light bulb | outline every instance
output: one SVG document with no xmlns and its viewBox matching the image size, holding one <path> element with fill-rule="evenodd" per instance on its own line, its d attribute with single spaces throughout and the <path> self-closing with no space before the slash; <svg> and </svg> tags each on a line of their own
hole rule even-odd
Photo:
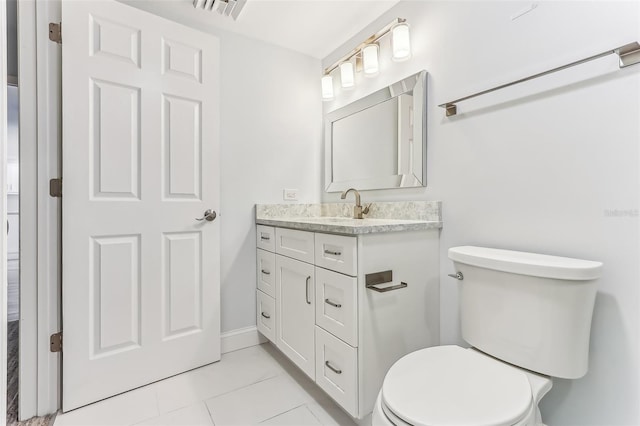
<svg viewBox="0 0 640 426">
<path fill-rule="evenodd" d="M 334 98 L 333 81 L 333 79 L 331 75 L 324 75 L 321 80 L 322 92 L 322 96 L 323 100 L 330 100 Z"/>
<path fill-rule="evenodd" d="M 348 89 L 353 87 L 355 83 L 355 79 L 353 63 L 349 62 L 344 62 L 340 64 L 341 84 L 342 88 Z"/>
<path fill-rule="evenodd" d="M 403 61 L 409 59 L 411 56 L 411 45 L 409 29 L 409 25 L 406 23 L 399 23 L 392 27 L 391 33 L 392 55 L 392 59 L 395 61 Z"/>
<path fill-rule="evenodd" d="M 378 74 L 379 70 L 379 63 L 378 58 L 379 46 L 376 44 L 368 44 L 362 48 L 363 69 L 365 76 L 374 76 Z"/>
</svg>

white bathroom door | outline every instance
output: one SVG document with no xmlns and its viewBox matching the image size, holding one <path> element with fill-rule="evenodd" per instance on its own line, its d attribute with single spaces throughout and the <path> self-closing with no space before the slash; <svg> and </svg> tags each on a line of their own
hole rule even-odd
<svg viewBox="0 0 640 426">
<path fill-rule="evenodd" d="M 219 39 L 112 0 L 62 0 L 63 144 L 63 406 L 64 412 L 220 359 L 220 218 L 200 220 L 208 209 L 219 213 Z"/>
</svg>

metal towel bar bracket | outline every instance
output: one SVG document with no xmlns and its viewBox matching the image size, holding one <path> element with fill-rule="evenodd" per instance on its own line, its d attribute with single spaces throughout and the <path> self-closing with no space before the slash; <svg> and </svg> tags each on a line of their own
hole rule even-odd
<svg viewBox="0 0 640 426">
<path fill-rule="evenodd" d="M 539 73 L 508 83 L 451 101 L 438 105 L 446 110 L 446 117 L 457 115 L 457 103 L 489 93 L 543 76 L 591 61 L 611 54 L 615 54 L 619 56 L 619 68 L 623 68 L 632 65 L 640 63 L 640 44 L 637 42 L 633 42 L 614 49 L 608 50 L 599 54 Z"/>
</svg>

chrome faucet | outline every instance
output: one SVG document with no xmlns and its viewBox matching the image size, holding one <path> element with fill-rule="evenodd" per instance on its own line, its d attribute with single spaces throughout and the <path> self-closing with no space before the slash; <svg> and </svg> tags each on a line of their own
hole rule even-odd
<svg viewBox="0 0 640 426">
<path fill-rule="evenodd" d="M 359 192 L 354 188 L 349 188 L 341 194 L 341 199 L 346 199 L 347 194 L 353 190 L 355 197 L 355 203 L 353 219 L 363 219 L 363 215 L 365 215 L 369 213 L 370 204 L 363 209 L 361 202 L 361 198 Z"/>
</svg>

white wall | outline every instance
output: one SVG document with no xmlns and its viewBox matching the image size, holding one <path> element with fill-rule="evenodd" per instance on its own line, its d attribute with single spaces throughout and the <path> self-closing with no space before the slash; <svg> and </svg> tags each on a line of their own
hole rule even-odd
<svg viewBox="0 0 640 426">
<path fill-rule="evenodd" d="M 222 290 L 222 331 L 255 325 L 256 271 L 255 254 L 255 203 L 283 203 L 283 188 L 298 189 L 300 202 L 319 202 L 321 157 L 322 113 L 317 76 L 320 71 L 320 61 L 291 51 L 231 34 L 221 35 L 221 119 L 221 156 L 222 254 L 221 262 Z"/>
<path fill-rule="evenodd" d="M 388 40 L 381 45 L 381 73 L 377 78 L 364 80 L 358 75 L 356 90 L 336 94 L 336 100 L 324 105 L 325 113 L 425 68 L 430 74 L 428 80 L 428 188 L 364 192 L 363 202 L 419 199 L 442 200 L 444 225 L 441 235 L 441 335 L 443 344 L 461 343 L 457 306 L 458 285 L 445 275 L 453 270 L 446 251 L 449 247 L 466 244 L 515 249 L 604 261 L 605 266 L 596 303 L 592 329 L 590 370 L 586 377 L 576 381 L 554 380 L 554 388 L 541 404 L 543 417 L 549 425 L 640 425 L 639 382 L 640 290 L 640 190 L 640 64 L 618 71 L 615 55 L 459 105 L 459 116 L 447 119 L 438 104 L 640 39 L 640 3 L 604 1 L 584 2 L 537 2 L 537 9 L 512 21 L 511 16 L 528 7 L 532 2 L 433 2 L 403 1 L 323 61 L 325 67 L 397 16 L 407 18 L 411 25 L 414 58 L 401 64 L 389 61 Z M 339 194 L 323 194 L 323 201 L 336 201 Z"/>
<path fill-rule="evenodd" d="M 222 332 L 256 325 L 255 203 L 283 203 L 283 188 L 298 189 L 300 202 L 319 202 L 321 157 L 322 109 L 319 88 L 320 61 L 302 54 L 195 22 L 183 22 L 193 28 L 216 35 L 220 38 L 221 92 L 221 171 L 221 298 Z M 169 3 L 154 5 L 155 2 L 121 0 L 126 3 L 179 22 L 183 16 L 175 14 Z"/>
</svg>

